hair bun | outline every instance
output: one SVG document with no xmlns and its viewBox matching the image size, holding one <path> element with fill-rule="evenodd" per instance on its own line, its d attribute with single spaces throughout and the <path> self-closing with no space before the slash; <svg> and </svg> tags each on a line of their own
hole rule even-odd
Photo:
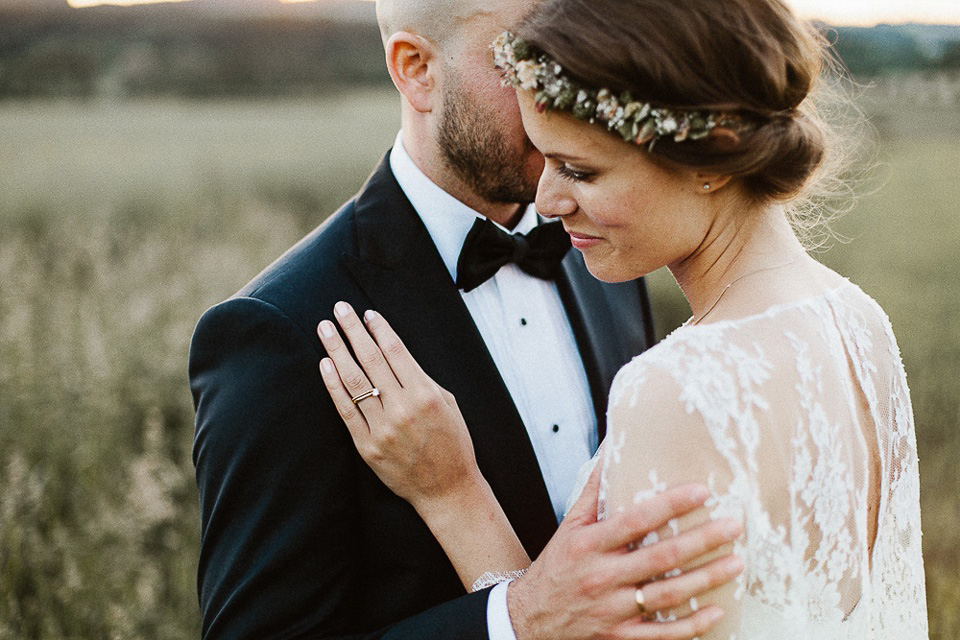
<svg viewBox="0 0 960 640">
<path fill-rule="evenodd" d="M 780 113 L 758 128 L 745 139 L 745 148 L 740 149 L 740 155 L 751 161 L 738 172 L 749 191 L 759 199 L 784 200 L 800 194 L 811 177 L 823 163 L 827 152 L 827 139 L 820 125 L 801 111 L 796 110 L 791 113 Z"/>
</svg>

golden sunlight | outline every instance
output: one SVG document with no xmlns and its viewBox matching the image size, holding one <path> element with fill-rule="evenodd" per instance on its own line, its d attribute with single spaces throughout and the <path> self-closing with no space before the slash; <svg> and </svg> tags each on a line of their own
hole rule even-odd
<svg viewBox="0 0 960 640">
<path fill-rule="evenodd" d="M 907 22 L 960 25 L 960 3 L 953 0 L 912 0 L 908 3 L 901 0 L 846 0 L 839 2 L 835 0 L 786 0 L 803 17 L 821 19 L 829 23 L 841 25 L 856 25 L 871 26 L 880 23 L 898 24 Z"/>
<path fill-rule="evenodd" d="M 125 6 L 160 3 L 183 2 L 188 2 L 191 0 L 66 0 L 71 7 L 77 8 L 81 8 L 105 5 Z M 279 0 L 280 3 L 288 4 L 327 1 L 339 1 L 337 0 Z M 375 0 L 366 0 L 370 2 Z"/>
<path fill-rule="evenodd" d="M 151 4 L 163 2 L 184 2 L 189 0 L 68 0 L 68 4 L 72 7 L 77 8 L 82 8 L 103 5 L 107 5 L 128 6 L 140 4 Z"/>
</svg>

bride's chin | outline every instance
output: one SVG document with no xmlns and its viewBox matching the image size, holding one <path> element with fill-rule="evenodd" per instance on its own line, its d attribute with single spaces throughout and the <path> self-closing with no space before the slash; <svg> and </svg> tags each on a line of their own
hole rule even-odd
<svg viewBox="0 0 960 640">
<path fill-rule="evenodd" d="M 589 272 L 597 279 L 603 282 L 610 283 L 618 283 L 630 281 L 647 275 L 652 271 L 640 269 L 635 265 L 612 264 L 606 261 L 592 259 L 584 252 L 585 263 Z"/>
</svg>

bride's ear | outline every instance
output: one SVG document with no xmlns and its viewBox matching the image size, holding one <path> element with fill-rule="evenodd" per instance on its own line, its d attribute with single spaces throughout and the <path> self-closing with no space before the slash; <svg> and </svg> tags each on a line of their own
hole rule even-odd
<svg viewBox="0 0 960 640">
<path fill-rule="evenodd" d="M 694 176 L 694 189 L 700 193 L 705 194 L 711 194 L 720 190 L 728 184 L 733 177 L 729 175 L 723 175 L 703 173 L 698 172 Z"/>
<path fill-rule="evenodd" d="M 424 37 L 408 32 L 397 32 L 390 37 L 385 46 L 387 67 L 394 84 L 410 105 L 419 112 L 424 113 L 432 111 L 434 107 L 434 89 L 436 85 L 436 67 L 440 60 L 432 43 Z"/>
<path fill-rule="evenodd" d="M 733 130 L 726 127 L 719 126 L 710 131 L 710 137 L 713 147 L 719 150 L 733 150 L 740 144 L 741 140 L 739 135 Z M 696 173 L 696 185 L 699 191 L 704 194 L 709 194 L 718 191 L 728 184 L 733 176 L 703 173 Z"/>
</svg>

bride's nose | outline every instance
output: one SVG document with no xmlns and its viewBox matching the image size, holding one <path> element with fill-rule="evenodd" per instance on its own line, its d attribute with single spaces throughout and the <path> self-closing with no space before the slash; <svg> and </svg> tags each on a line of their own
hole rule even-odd
<svg viewBox="0 0 960 640">
<path fill-rule="evenodd" d="M 563 179 L 558 176 L 556 172 L 547 167 L 541 175 L 538 187 L 535 203 L 537 211 L 546 218 L 555 218 L 573 214 L 578 208 L 577 202 L 570 195 L 568 186 Z"/>
</svg>

